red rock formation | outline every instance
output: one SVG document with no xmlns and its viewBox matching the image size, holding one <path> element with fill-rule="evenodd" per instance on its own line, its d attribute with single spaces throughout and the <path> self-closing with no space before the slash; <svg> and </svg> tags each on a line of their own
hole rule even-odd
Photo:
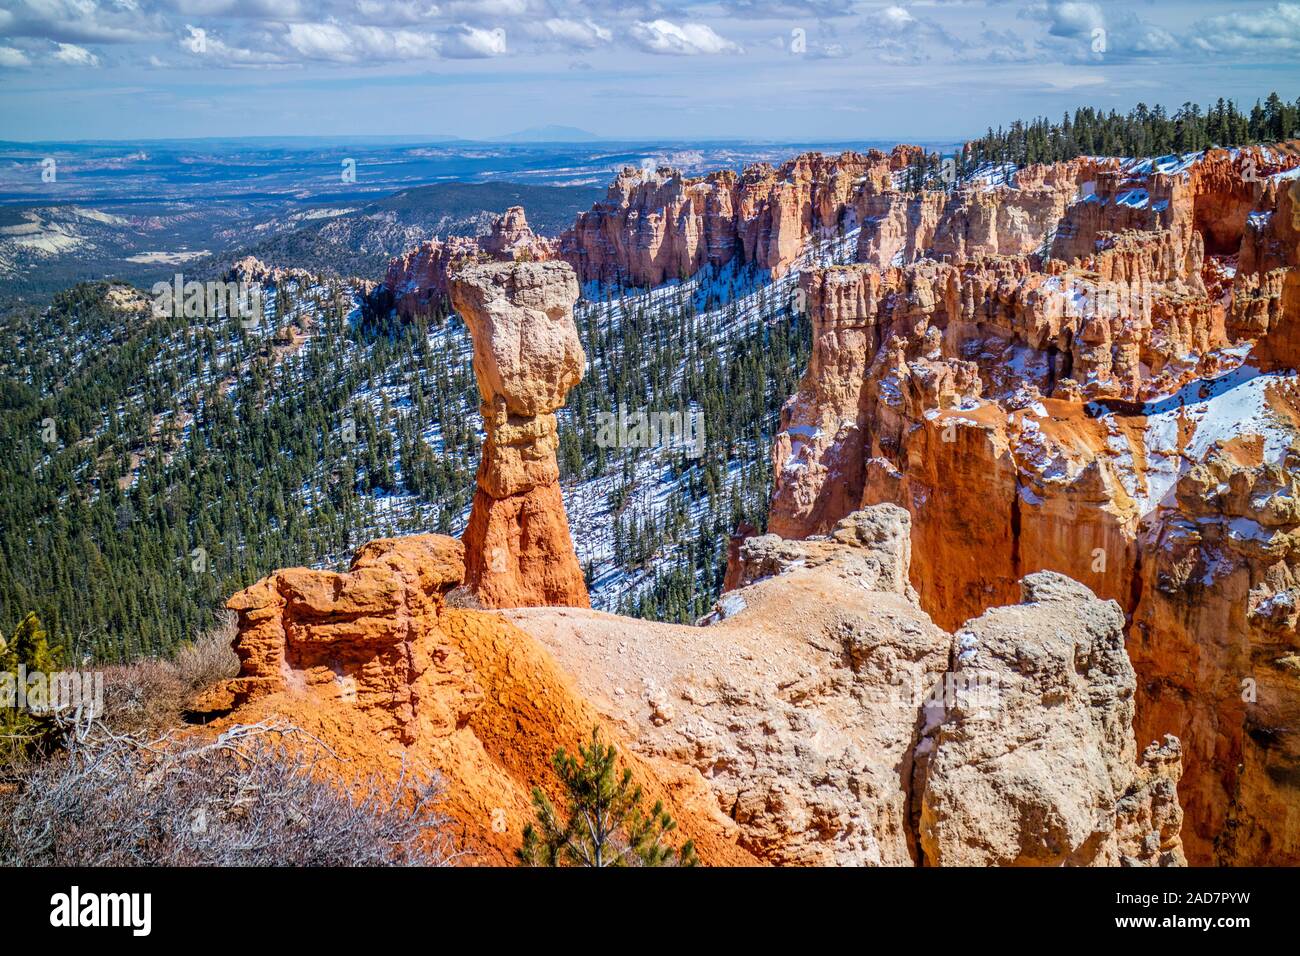
<svg viewBox="0 0 1300 956">
<path fill-rule="evenodd" d="M 1300 716 L 1300 640 L 1296 628 L 1300 597 L 1300 446 L 1294 446 L 1281 462 L 1267 463 L 1264 441 L 1256 436 L 1219 445 L 1180 478 L 1167 505 L 1162 505 L 1141 538 L 1140 599 L 1133 616 L 1128 649 L 1143 678 L 1139 687 L 1138 732 L 1143 736 L 1156 727 L 1179 725 L 1193 728 L 1184 757 L 1189 776 L 1181 791 L 1183 803 L 1194 825 L 1187 834 L 1189 850 L 1227 865 L 1295 861 L 1300 839 L 1300 802 L 1295 801 L 1296 768 L 1300 766 L 1300 738 L 1290 730 Z M 1300 389 L 1287 399 L 1295 409 Z"/>
<path fill-rule="evenodd" d="M 551 241 L 535 235 L 528 225 L 524 209 L 516 205 L 494 220 L 489 234 L 483 237 L 451 236 L 444 240 L 431 239 L 392 259 L 379 290 L 381 306 L 394 308 L 404 317 L 427 311 L 432 307 L 445 302 L 449 294 L 449 277 L 454 270 L 468 263 L 483 261 L 541 261 L 554 258 L 555 248 Z"/>
<path fill-rule="evenodd" d="M 574 552 L 559 486 L 558 435 L 554 412 L 563 405 L 565 395 L 581 379 L 586 361 L 572 316 L 579 289 L 572 269 L 563 262 L 483 265 L 464 268 L 451 278 L 451 296 L 456 309 L 467 324 L 474 343 L 474 371 L 478 383 L 486 432 L 470 519 L 465 532 L 467 585 L 487 607 L 550 605 L 590 606 L 583 575 Z"/>
<path fill-rule="evenodd" d="M 912 513 L 915 551 L 911 580 L 937 623 L 950 629 L 996 605 L 1015 602 L 1018 578 L 1041 569 L 1062 572 L 1121 604 L 1131 619 L 1129 639 L 1139 677 L 1137 722 L 1143 740 L 1173 729 L 1184 740 L 1187 853 L 1194 862 L 1300 862 L 1300 834 L 1283 806 L 1298 804 L 1289 737 L 1277 730 L 1300 703 L 1300 688 L 1286 663 L 1300 645 L 1293 625 L 1269 629 L 1248 618 L 1255 597 L 1287 592 L 1295 570 L 1288 552 L 1243 545 L 1235 539 L 1261 522 L 1224 497 L 1241 475 L 1188 495 L 1184 489 L 1217 440 L 1253 433 L 1263 436 L 1255 468 L 1284 469 L 1288 445 L 1298 441 L 1295 382 L 1300 285 L 1296 175 L 1300 153 L 1278 149 L 1208 154 L 1186 163 L 1075 162 L 1058 174 L 1035 172 L 1033 190 L 1078 182 L 1079 196 L 1067 205 L 1055 230 L 1041 219 L 1024 236 L 1046 227 L 1054 258 L 1031 255 L 978 258 L 970 250 L 1005 238 L 991 226 L 1007 210 L 1050 209 L 1050 198 L 1017 197 L 1015 187 L 989 191 L 995 209 L 971 218 L 971 191 L 905 200 L 923 214 L 880 226 L 862 246 L 873 259 L 936 256 L 943 221 L 983 222 L 963 250 L 954 243 L 948 262 L 921 261 L 897 269 L 868 265 L 812 271 L 802 278 L 813 325 L 813 357 L 798 392 L 786 406 L 775 446 L 771 530 L 789 538 L 825 533 L 846 513 L 876 502 L 896 502 Z M 1232 704 L 1246 674 L 1267 675 L 1268 691 L 1249 704 Z M 1258 183 L 1245 176 L 1247 160 L 1268 156 Z M 1250 507 L 1276 507 L 1261 490 Z M 883 191 L 882 207 L 901 201 Z"/>
<path fill-rule="evenodd" d="M 327 699 L 343 699 L 373 717 L 382 735 L 408 743 L 421 732 L 421 726 L 455 727 L 462 715 L 444 710 L 444 699 L 428 694 L 435 685 L 463 684 L 464 668 L 453 656 L 431 657 L 421 639 L 436 623 L 445 592 L 461 582 L 464 573 L 463 548 L 454 539 L 433 535 L 372 541 L 356 553 L 348 573 L 301 569 L 281 570 L 233 596 L 227 606 L 238 614 L 239 635 L 235 647 L 242 668 L 229 687 L 236 705 L 269 694 L 292 691 Z"/>
<path fill-rule="evenodd" d="M 861 225 L 857 248 L 857 261 L 884 267 L 911 263 L 927 256 L 958 261 L 970 258 L 1004 255 L 1029 255 L 1047 243 L 1068 206 L 1077 198 L 1079 186 L 1093 170 L 1093 161 L 1081 160 L 1053 166 L 1034 166 L 1018 171 L 1014 188 L 977 179 L 948 193 L 929 191 L 907 193 L 899 191 L 891 179 L 881 178 L 865 183 L 857 202 L 857 220 Z"/>
<path fill-rule="evenodd" d="M 1300 177 L 1285 174 L 1267 180 L 1256 210 L 1247 217 L 1238 263 L 1237 281 L 1233 285 L 1228 324 L 1238 336 L 1260 339 L 1255 355 L 1263 368 L 1300 368 Z"/>
<path fill-rule="evenodd" d="M 670 762 L 640 758 L 620 728 L 603 720 L 538 642 L 493 614 L 449 608 L 444 598 L 463 573 L 461 543 L 443 536 L 421 535 L 372 542 L 357 552 L 348 573 L 295 569 L 279 571 L 236 595 L 228 602 L 240 620 L 234 646 L 241 660 L 240 675 L 208 699 L 213 721 L 195 732 L 219 734 L 233 725 L 267 721 L 270 726 L 293 726 L 303 733 L 284 737 L 285 746 L 305 748 L 320 771 L 343 785 L 439 775 L 443 784 L 439 810 L 453 819 L 443 835 L 452 838 L 466 865 L 513 865 L 524 825 L 536 818 L 530 794 L 536 785 L 558 802 L 563 792 L 553 766 L 554 753 L 562 746 L 572 754 L 598 727 L 604 740 L 614 744 L 650 803 L 661 799 L 679 826 L 673 841 L 693 840 L 705 865 L 754 865 L 760 861 L 736 844 L 737 826 L 717 810 L 703 781 Z"/>
<path fill-rule="evenodd" d="M 1024 604 L 997 610 L 952 636 L 938 629 L 922 610 L 908 581 L 909 518 L 901 508 L 883 504 L 845 517 L 825 540 L 786 541 L 769 534 L 743 542 L 736 574 L 742 588 L 725 599 L 706 628 L 637 621 L 592 611 L 521 609 L 507 616 L 549 649 L 606 719 L 630 730 L 631 746 L 646 759 L 678 761 L 708 784 L 718 807 L 737 823 L 739 844 L 763 860 L 782 865 L 1180 865 L 1179 742 L 1171 737 L 1139 759 L 1131 728 L 1135 676 L 1124 651 L 1121 611 L 1075 582 L 1047 573 L 1024 581 Z"/>
<path fill-rule="evenodd" d="M 694 180 L 664 166 L 652 173 L 626 167 L 611 186 L 606 199 L 581 215 L 560 240 L 560 255 L 575 266 L 581 280 L 649 287 L 671 279 L 687 278 L 706 265 L 721 266 L 734 261 L 779 275 L 785 272 L 813 237 L 833 235 L 854 225 L 856 200 L 864 185 L 905 167 L 918 148 L 899 146 L 890 155 L 874 150 L 864 154 L 847 152 L 833 158 L 817 153 L 803 154 L 775 169 L 764 162 L 748 167 L 739 175 L 727 170 Z"/>
<path fill-rule="evenodd" d="M 446 595 L 460 580 L 462 548 L 455 540 L 431 534 L 372 542 L 357 552 L 347 573 L 293 569 L 277 572 L 230 599 L 237 613 L 240 675 L 210 698 L 204 734 L 256 722 L 301 730 L 284 742 L 311 750 L 320 771 L 341 782 L 442 776 L 441 809 L 455 821 L 453 836 L 467 863 L 509 864 L 533 814 L 531 788 L 561 796 L 552 758 L 560 746 L 572 752 L 597 727 L 652 802 L 660 799 L 679 825 L 671 840 L 693 839 L 706 865 L 874 865 L 961 862 L 1035 864 L 1178 863 L 1177 740 L 1137 762 L 1129 724 L 1133 680 L 1118 631 L 1119 613 L 1078 585 L 1050 575 L 1024 582 L 1029 603 L 972 626 L 978 640 L 944 634 L 924 614 L 908 581 L 909 516 L 887 504 L 850 515 L 822 542 L 786 542 L 769 535 L 743 543 L 742 588 L 720 623 L 706 629 L 641 621 L 575 608 L 522 608 L 502 614 L 451 608 Z M 968 708 L 981 702 L 1013 720 L 1020 749 L 986 760 L 968 745 L 990 727 Z M 1015 851 L 990 853 L 982 824 L 991 821 Z M 1045 754 L 1041 766 L 1015 765 L 1015 756 Z M 966 800 L 989 785 L 1001 798 Z"/>
</svg>

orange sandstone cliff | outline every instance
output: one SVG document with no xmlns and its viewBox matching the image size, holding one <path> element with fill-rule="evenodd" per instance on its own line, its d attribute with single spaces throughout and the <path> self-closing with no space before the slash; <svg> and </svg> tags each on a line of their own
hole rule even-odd
<svg viewBox="0 0 1300 956">
<path fill-rule="evenodd" d="M 511 864 L 525 823 L 532 821 L 531 788 L 538 785 L 555 800 L 562 795 L 550 761 L 559 746 L 573 753 L 599 726 L 605 739 L 616 744 L 650 800 L 662 799 L 679 824 L 680 839 L 694 839 L 704 863 L 715 865 L 753 864 L 757 860 L 735 844 L 734 825 L 715 809 L 701 780 L 639 758 L 616 727 L 604 721 L 542 646 L 494 614 L 448 607 L 444 596 L 464 578 L 461 544 L 438 534 L 373 541 L 357 552 L 347 573 L 299 569 L 281 570 L 234 596 L 228 604 L 237 614 L 240 673 L 225 690 L 233 710 L 212 723 L 211 730 L 262 720 L 291 724 L 310 736 L 300 745 L 325 750 L 321 766 L 340 782 L 438 773 L 443 783 L 442 810 L 455 822 L 450 837 L 466 852 L 465 863 Z"/>
<path fill-rule="evenodd" d="M 1293 507 L 1300 454 L 1300 390 L 1297 386 L 1299 150 L 1289 144 L 1150 161 L 1087 160 L 1021 171 L 1012 184 L 969 183 L 951 192 L 908 196 L 880 187 L 859 234 L 860 265 L 811 271 L 801 277 L 813 326 L 813 357 L 775 443 L 771 530 L 790 539 L 826 533 L 845 515 L 876 502 L 897 503 L 914 519 L 912 579 L 923 605 L 942 627 L 954 628 L 1016 598 L 1024 574 L 1058 571 L 1119 602 L 1138 682 L 1135 721 L 1141 743 L 1171 731 L 1183 739 L 1184 840 L 1193 863 L 1300 863 L 1300 765 L 1292 725 L 1300 700 L 1295 606 L 1300 602 L 1300 528 Z"/>
<path fill-rule="evenodd" d="M 446 301 L 453 272 L 466 263 L 493 261 L 518 262 L 563 259 L 573 266 L 580 282 L 644 287 L 690 276 L 706 266 L 739 265 L 777 276 L 785 273 L 814 239 L 845 235 L 871 212 L 863 198 L 891 188 L 897 174 L 922 152 L 915 146 L 900 146 L 891 151 L 846 152 L 834 157 L 815 153 L 801 155 L 775 168 L 766 163 L 753 164 L 739 173 L 727 170 L 692 179 L 669 167 L 648 170 L 626 167 L 617 175 L 604 200 L 577 216 L 573 226 L 555 240 L 533 234 L 521 207 L 513 207 L 495 220 L 487 236 L 431 239 L 393 259 L 371 303 L 381 312 L 394 307 L 400 316 L 410 316 Z"/>
<path fill-rule="evenodd" d="M 920 152 L 916 147 L 900 146 L 888 154 L 874 149 L 866 153 L 846 152 L 833 157 L 817 153 L 803 154 L 775 168 L 765 163 L 754 164 L 739 174 L 725 171 L 691 179 L 668 167 L 647 171 L 627 167 L 616 177 L 605 200 L 577 217 L 574 226 L 560 237 L 559 254 L 574 266 L 583 282 L 646 286 L 690 276 L 707 265 L 722 266 L 733 262 L 775 275 L 783 274 L 814 237 L 839 235 L 856 224 L 858 198 L 871 180 L 888 179 Z"/>
<path fill-rule="evenodd" d="M 241 671 L 226 690 L 232 707 L 206 732 L 265 718 L 292 723 L 328 752 L 325 768 L 341 780 L 437 772 L 466 862 L 507 864 L 532 813 L 528 795 L 533 785 L 559 796 L 550 758 L 557 746 L 573 750 L 595 726 L 614 744 L 651 799 L 662 799 L 707 865 L 1181 865 L 1178 741 L 1172 737 L 1138 755 L 1130 727 L 1135 680 L 1123 647 L 1120 608 L 1057 574 L 1031 576 L 1016 607 L 997 609 L 953 636 L 931 623 L 909 582 L 910 518 L 903 509 L 882 505 L 847 516 L 824 541 L 751 538 L 741 547 L 743 587 L 721 604 L 709 627 L 656 624 L 579 608 L 525 608 L 496 612 L 451 609 L 444 599 L 463 572 L 459 542 L 432 534 L 371 542 L 342 573 L 296 569 L 278 572 L 233 597 Z"/>
</svg>

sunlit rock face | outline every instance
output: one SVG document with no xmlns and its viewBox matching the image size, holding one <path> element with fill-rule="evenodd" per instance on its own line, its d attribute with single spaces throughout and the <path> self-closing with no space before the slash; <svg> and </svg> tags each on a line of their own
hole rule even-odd
<svg viewBox="0 0 1300 956">
<path fill-rule="evenodd" d="M 555 257 L 555 245 L 551 240 L 535 235 L 528 224 L 523 207 L 515 206 L 493 220 L 489 234 L 481 237 L 450 236 L 445 239 L 431 239 L 408 250 L 390 261 L 383 283 L 371 295 L 372 303 L 382 311 L 392 307 L 400 316 L 408 317 L 445 304 L 450 294 L 450 278 L 453 271 L 466 265 L 484 261 L 545 261 Z"/>
<path fill-rule="evenodd" d="M 1137 680 L 1135 725 L 1142 745 L 1174 732 L 1182 739 L 1186 854 L 1193 863 L 1300 863 L 1300 767 L 1288 726 L 1300 701 L 1294 602 L 1299 553 L 1290 502 L 1299 438 L 1300 150 L 1284 144 L 1152 161 L 1086 160 L 1021 171 L 1011 182 L 977 181 L 944 193 L 902 194 L 881 184 L 864 206 L 858 265 L 809 271 L 801 280 L 813 327 L 813 357 L 775 440 L 771 531 L 789 539 L 824 534 L 848 513 L 879 501 L 899 504 L 913 516 L 911 581 L 935 622 L 950 630 L 996 606 L 1016 603 L 1023 575 L 1059 571 L 1120 605 Z"/>
<path fill-rule="evenodd" d="M 610 187 L 606 199 L 578 217 L 573 227 L 560 237 L 560 255 L 574 266 L 582 281 L 650 287 L 669 280 L 689 277 L 705 266 L 743 265 L 775 275 L 784 274 L 814 238 L 841 235 L 857 225 L 859 199 L 878 184 L 887 183 L 919 153 L 916 147 L 900 146 L 887 154 L 874 149 L 866 153 L 846 152 L 832 158 L 818 153 L 804 154 L 775 168 L 763 162 L 740 172 L 725 171 L 691 179 L 666 166 L 653 171 L 625 168 Z"/>
<path fill-rule="evenodd" d="M 480 393 L 486 433 L 471 513 L 465 533 L 467 587 L 488 607 L 548 605 L 590 606 L 586 586 L 573 546 L 559 486 L 558 435 L 554 412 L 563 406 L 565 395 L 581 379 L 586 362 L 572 314 L 579 290 L 573 269 L 563 262 L 490 264 L 467 267 L 452 276 L 452 303 L 467 325 L 474 343 L 473 366 Z"/>
<path fill-rule="evenodd" d="M 509 619 L 544 645 L 608 721 L 633 730 L 632 745 L 646 760 L 679 762 L 706 782 L 720 810 L 736 823 L 738 844 L 761 860 L 781 865 L 943 866 L 1182 865 L 1179 803 L 1180 743 L 1172 736 L 1139 755 L 1132 729 L 1135 676 L 1124 649 L 1122 610 L 1078 583 L 1056 574 L 1030 575 L 1012 607 L 996 608 L 952 635 L 937 627 L 921 607 L 909 580 L 912 520 L 904 509 L 884 503 L 848 514 L 822 539 L 786 540 L 770 534 L 747 539 L 738 549 L 738 589 L 725 596 L 705 628 L 636 621 L 591 611 L 524 609 L 508 612 Z"/>
</svg>

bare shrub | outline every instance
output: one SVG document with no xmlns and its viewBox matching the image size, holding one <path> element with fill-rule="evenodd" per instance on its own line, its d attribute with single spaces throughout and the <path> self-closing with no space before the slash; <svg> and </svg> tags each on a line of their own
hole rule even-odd
<svg viewBox="0 0 1300 956">
<path fill-rule="evenodd" d="M 406 774 L 391 788 L 372 777 L 348 788 L 318 766 L 325 746 L 288 725 L 263 724 L 233 726 L 214 741 L 141 740 L 97 724 L 68 731 L 65 753 L 26 768 L 17 785 L 0 792 L 0 865 L 72 866 L 197 865 L 225 866 L 448 865 L 457 858 L 443 832 L 447 819 L 435 810 L 440 783 L 436 775 L 417 781 Z M 289 735 L 300 737 L 287 747 Z"/>
<path fill-rule="evenodd" d="M 157 735 L 182 723 L 182 715 L 199 692 L 237 674 L 238 660 L 230 645 L 236 631 L 234 614 L 226 614 L 218 626 L 202 635 L 192 644 L 183 646 L 171 660 L 146 659 L 105 669 L 104 722 L 118 733 L 139 733 Z"/>
<path fill-rule="evenodd" d="M 200 636 L 198 640 L 181 648 L 173 659 L 179 677 L 192 693 L 238 675 L 239 661 L 231 645 L 237 632 L 235 614 L 225 611 L 217 626 Z"/>
</svg>

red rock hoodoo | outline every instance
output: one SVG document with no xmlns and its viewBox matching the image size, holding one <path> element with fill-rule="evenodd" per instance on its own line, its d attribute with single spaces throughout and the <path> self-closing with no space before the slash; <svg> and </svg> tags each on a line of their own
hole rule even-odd
<svg viewBox="0 0 1300 956">
<path fill-rule="evenodd" d="M 563 405 L 566 394 L 582 377 L 586 361 L 572 316 L 579 292 L 574 271 L 564 262 L 475 265 L 456 272 L 451 281 L 452 302 L 468 327 L 474 343 L 473 367 L 479 388 L 486 432 L 470 519 L 464 534 L 467 585 L 487 607 L 552 605 L 590 606 L 584 579 L 573 548 L 559 485 L 558 434 L 554 412 Z"/>
</svg>

